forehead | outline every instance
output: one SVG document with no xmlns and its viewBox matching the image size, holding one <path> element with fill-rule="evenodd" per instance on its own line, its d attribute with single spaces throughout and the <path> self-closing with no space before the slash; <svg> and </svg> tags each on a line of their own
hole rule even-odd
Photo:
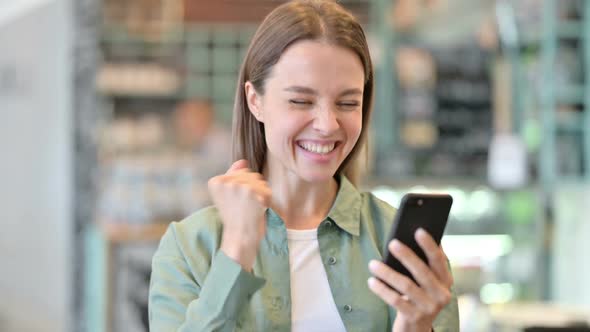
<svg viewBox="0 0 590 332">
<path fill-rule="evenodd" d="M 297 42 L 290 46 L 284 51 L 279 60 L 273 67 L 269 76 L 269 83 L 290 84 L 298 84 L 308 86 L 324 85 L 337 86 L 344 88 L 356 87 L 363 88 L 365 75 L 363 66 L 359 56 L 353 51 L 347 48 L 321 41 L 309 40 L 305 40 Z"/>
</svg>

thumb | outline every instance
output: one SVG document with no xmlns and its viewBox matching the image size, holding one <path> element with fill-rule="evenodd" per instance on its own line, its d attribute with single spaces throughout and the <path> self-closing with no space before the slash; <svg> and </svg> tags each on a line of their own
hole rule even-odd
<svg viewBox="0 0 590 332">
<path fill-rule="evenodd" d="M 227 174 L 228 174 L 241 169 L 247 169 L 249 166 L 248 160 L 242 159 L 233 163 L 226 173 Z"/>
</svg>

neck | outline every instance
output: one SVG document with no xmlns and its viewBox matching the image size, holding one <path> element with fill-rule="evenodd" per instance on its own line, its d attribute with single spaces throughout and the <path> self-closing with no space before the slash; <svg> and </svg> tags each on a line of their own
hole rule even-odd
<svg viewBox="0 0 590 332">
<path fill-rule="evenodd" d="M 310 229 L 317 228 L 321 222 L 325 219 L 331 208 L 336 197 L 338 189 L 338 182 L 333 178 L 320 182 L 309 182 L 305 181 L 293 174 L 290 176 L 278 176 L 271 173 L 273 172 L 264 172 L 272 192 L 271 208 L 281 217 L 288 229 Z"/>
</svg>

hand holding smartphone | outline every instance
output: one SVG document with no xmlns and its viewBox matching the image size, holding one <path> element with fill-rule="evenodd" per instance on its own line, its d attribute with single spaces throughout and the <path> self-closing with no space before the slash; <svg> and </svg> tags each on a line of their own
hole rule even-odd
<svg viewBox="0 0 590 332">
<path fill-rule="evenodd" d="M 435 241 L 439 246 L 441 241 L 448 219 L 453 200 L 450 195 L 442 194 L 419 194 L 411 193 L 405 195 L 402 199 L 400 206 L 396 214 L 389 238 L 385 247 L 383 262 L 396 271 L 406 276 L 416 282 L 414 277 L 399 260 L 392 255 L 387 248 L 387 244 L 395 238 L 410 248 L 423 261 L 428 265 L 428 262 L 425 254 L 415 239 L 415 233 L 418 228 L 421 228 L 431 235 Z"/>
</svg>

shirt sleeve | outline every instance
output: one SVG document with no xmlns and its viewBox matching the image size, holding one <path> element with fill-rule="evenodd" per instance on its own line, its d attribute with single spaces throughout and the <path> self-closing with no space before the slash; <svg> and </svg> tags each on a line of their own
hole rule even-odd
<svg viewBox="0 0 590 332">
<path fill-rule="evenodd" d="M 459 331 L 459 314 L 457 297 L 453 287 L 452 286 L 451 291 L 452 296 L 451 301 L 439 314 L 435 320 L 433 325 L 433 330 L 436 332 L 454 332 Z"/>
<path fill-rule="evenodd" d="M 206 331 L 233 331 L 236 325 L 236 321 L 242 309 L 256 291 L 262 287 L 265 281 L 242 269 L 240 265 L 220 251 L 214 254 L 211 263 L 210 269 L 204 278 L 202 284 L 198 283 L 190 268 L 188 263 L 178 248 L 174 228 L 171 226 L 162 239 L 152 262 L 152 273 L 150 282 L 149 303 L 149 315 L 150 331 L 155 332 Z"/>
</svg>

